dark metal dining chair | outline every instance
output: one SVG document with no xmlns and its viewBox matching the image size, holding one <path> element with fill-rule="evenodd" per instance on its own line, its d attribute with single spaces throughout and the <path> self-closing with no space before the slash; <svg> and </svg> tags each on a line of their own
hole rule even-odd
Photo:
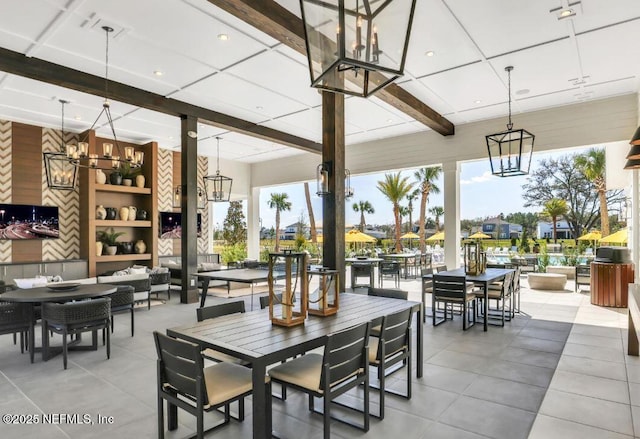
<svg viewBox="0 0 640 439">
<path fill-rule="evenodd" d="M 395 261 L 381 261 L 379 265 L 378 276 L 379 286 L 383 287 L 384 277 L 390 277 L 394 280 L 394 284 L 396 288 L 400 288 L 400 283 L 401 267 L 399 262 Z"/>
<path fill-rule="evenodd" d="M 469 285 L 466 281 L 465 276 L 452 276 L 436 274 L 433 277 L 432 310 L 432 325 L 436 327 L 447 320 L 448 310 L 451 309 L 451 320 L 453 320 L 453 305 L 457 304 L 462 307 L 463 327 L 465 331 L 476 323 L 476 296 L 473 291 L 473 285 Z M 437 316 L 440 312 L 437 308 L 437 303 L 444 303 L 444 318 L 439 320 Z M 469 317 L 469 311 L 471 311 L 471 320 Z"/>
<path fill-rule="evenodd" d="M 412 312 L 409 308 L 383 317 L 379 337 L 369 337 L 369 365 L 377 369 L 378 385 L 370 384 L 371 387 L 379 390 L 379 414 L 373 416 L 384 420 L 385 393 L 390 393 L 407 399 L 411 399 L 411 333 L 410 329 Z M 386 377 L 402 369 L 406 367 L 406 392 L 402 393 L 386 388 Z M 403 366 L 393 367 L 401 362 Z"/>
<path fill-rule="evenodd" d="M 280 383 L 305 393 L 309 394 L 309 410 L 318 413 L 314 406 L 314 398 L 323 398 L 323 414 L 324 439 L 331 439 L 330 429 L 331 419 L 353 426 L 367 432 L 369 428 L 370 419 L 369 406 L 369 360 L 368 345 L 369 323 L 365 323 L 331 334 L 327 337 L 323 354 L 310 353 L 274 367 L 268 371 L 272 381 Z M 351 404 L 345 405 L 333 400 L 339 396 L 361 384 L 364 390 L 363 419 L 362 425 L 358 425 L 344 419 L 335 418 L 331 416 L 331 402 L 352 410 L 360 411 Z"/>
<path fill-rule="evenodd" d="M 205 433 L 230 423 L 230 404 L 237 400 L 242 406 L 244 398 L 252 393 L 252 379 L 250 370 L 238 365 L 226 362 L 216 363 L 205 368 L 199 345 L 169 337 L 154 331 L 154 338 L 158 356 L 157 365 L 158 438 L 163 439 L 165 431 L 164 422 L 164 401 L 184 410 L 196 417 L 196 437 L 202 439 Z M 204 426 L 204 412 L 209 412 L 224 407 L 224 420 L 205 431 Z M 270 382 L 266 380 L 265 385 L 270 392 Z M 271 400 L 266 399 L 270 409 Z M 174 416 L 178 417 L 176 409 Z"/>
</svg>

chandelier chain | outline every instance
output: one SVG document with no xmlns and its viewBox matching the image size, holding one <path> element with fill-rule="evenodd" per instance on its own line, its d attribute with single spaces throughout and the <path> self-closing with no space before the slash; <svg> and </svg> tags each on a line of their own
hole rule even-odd
<svg viewBox="0 0 640 439">
<path fill-rule="evenodd" d="M 508 75 L 508 122 L 507 126 L 508 130 L 512 130 L 513 126 L 511 115 L 512 110 L 511 109 L 511 79 L 510 79 L 513 68 L 512 66 L 509 66 L 504 69 L 507 71 Z"/>
<path fill-rule="evenodd" d="M 219 176 L 220 172 L 219 159 L 220 158 L 219 149 L 220 141 L 220 137 L 216 137 L 217 143 L 217 173 Z"/>
<path fill-rule="evenodd" d="M 105 102 L 108 102 L 108 84 L 109 78 L 108 80 L 109 66 L 109 33 L 114 30 L 106 26 L 102 28 L 105 30 L 106 41 L 105 62 Z"/>
</svg>

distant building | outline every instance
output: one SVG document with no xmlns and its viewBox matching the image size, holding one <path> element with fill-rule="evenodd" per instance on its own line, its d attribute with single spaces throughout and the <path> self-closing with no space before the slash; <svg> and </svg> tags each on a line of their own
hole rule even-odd
<svg viewBox="0 0 640 439">
<path fill-rule="evenodd" d="M 280 240 L 295 240 L 299 229 L 302 225 L 303 235 L 308 239 L 309 237 L 308 226 L 304 224 L 301 225 L 298 221 L 285 227 L 284 229 L 280 230 Z"/>
<path fill-rule="evenodd" d="M 556 221 L 556 239 L 574 239 L 574 235 L 570 228 L 568 223 L 565 219 L 560 220 Z M 545 238 L 553 239 L 553 222 L 538 222 L 537 229 L 537 238 L 540 239 L 547 239 Z"/>
<path fill-rule="evenodd" d="M 483 222 L 482 227 L 482 232 L 490 236 L 494 239 L 503 239 L 520 238 L 523 231 L 522 225 L 508 222 L 498 217 L 491 218 Z"/>
</svg>

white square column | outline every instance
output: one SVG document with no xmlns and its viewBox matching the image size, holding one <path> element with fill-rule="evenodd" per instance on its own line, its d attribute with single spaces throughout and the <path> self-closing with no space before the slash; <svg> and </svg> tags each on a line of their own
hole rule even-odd
<svg viewBox="0 0 640 439">
<path fill-rule="evenodd" d="M 247 200 L 247 255 L 248 259 L 260 260 L 260 210 L 259 206 L 260 196 L 260 188 L 251 188 L 249 196 Z"/>
<path fill-rule="evenodd" d="M 453 269 L 460 266 L 460 245 L 461 241 L 460 222 L 460 163 L 456 161 L 443 163 L 444 185 L 444 228 L 445 238 L 444 242 L 445 256 L 445 263 L 448 269 Z"/>
</svg>

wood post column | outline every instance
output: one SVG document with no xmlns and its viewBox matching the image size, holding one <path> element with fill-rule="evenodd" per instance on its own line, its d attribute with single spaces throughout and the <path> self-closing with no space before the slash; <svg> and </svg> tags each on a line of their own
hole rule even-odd
<svg viewBox="0 0 640 439">
<path fill-rule="evenodd" d="M 330 92 L 322 92 L 323 138 L 322 160 L 329 171 L 329 194 L 323 197 L 323 266 L 338 270 L 340 291 L 345 291 L 345 130 L 344 95 Z"/>
<path fill-rule="evenodd" d="M 198 301 L 197 281 L 191 274 L 197 272 L 197 180 L 197 118 L 190 116 L 181 116 L 181 180 L 182 186 L 181 209 L 182 213 L 181 266 L 181 281 L 182 287 L 180 297 L 181 303 L 193 303 Z"/>
</svg>

